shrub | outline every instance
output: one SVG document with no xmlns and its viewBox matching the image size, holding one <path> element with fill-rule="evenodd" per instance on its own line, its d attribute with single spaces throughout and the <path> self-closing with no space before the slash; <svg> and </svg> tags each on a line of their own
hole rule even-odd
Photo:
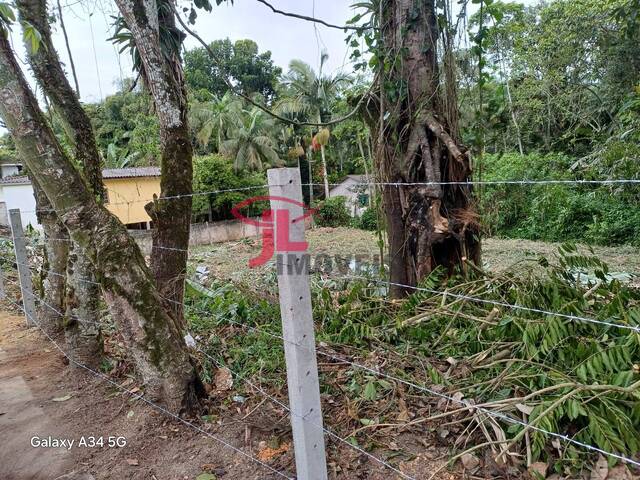
<svg viewBox="0 0 640 480">
<path fill-rule="evenodd" d="M 263 173 L 252 173 L 244 171 L 236 172 L 231 161 L 219 155 L 212 154 L 207 156 L 194 157 L 194 179 L 193 184 L 194 192 L 214 192 L 220 190 L 238 189 L 263 185 L 267 182 Z M 202 221 L 209 218 L 213 221 L 232 219 L 231 209 L 235 205 L 248 198 L 267 194 L 264 189 L 256 188 L 237 191 L 214 193 L 207 195 L 197 195 L 193 197 L 193 214 Z M 262 202 L 257 205 L 252 205 L 244 214 L 251 216 L 259 216 L 263 209 L 269 208 L 268 202 Z"/>
<path fill-rule="evenodd" d="M 377 212 L 375 208 L 367 208 L 362 214 L 359 220 L 359 228 L 370 231 L 376 231 L 378 227 L 378 223 Z"/>
<path fill-rule="evenodd" d="M 559 242 L 568 241 L 596 244 L 627 244 L 640 245 L 640 215 L 636 207 L 640 198 L 640 189 L 632 184 L 623 186 L 560 184 L 516 185 L 499 184 L 484 187 L 480 199 L 480 207 L 486 229 L 490 235 Z M 576 160 L 562 154 L 545 154 L 532 153 L 524 156 L 517 154 L 487 155 L 484 160 L 485 180 L 503 180 L 526 179 L 532 180 L 553 179 L 584 179 L 617 177 L 614 173 L 589 169 L 579 172 L 574 169 Z M 632 178 L 632 172 L 625 172 Z"/>
<path fill-rule="evenodd" d="M 314 217 L 318 225 L 324 227 L 332 227 L 349 226 L 352 218 L 347 209 L 346 204 L 346 198 L 342 196 L 337 196 L 325 200 L 318 205 L 317 210 Z"/>
</svg>

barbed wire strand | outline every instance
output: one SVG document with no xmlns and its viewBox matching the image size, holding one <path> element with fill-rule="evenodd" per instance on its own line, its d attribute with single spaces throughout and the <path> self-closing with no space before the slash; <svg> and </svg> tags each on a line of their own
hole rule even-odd
<svg viewBox="0 0 640 480">
<path fill-rule="evenodd" d="M 122 386 L 103 373 L 98 372 L 76 360 L 62 348 L 32 315 L 28 314 L 22 306 L 15 302 L 9 299 L 4 299 L 13 304 L 25 313 L 44 334 L 60 353 L 72 363 L 114 386 L 123 392 L 138 400 L 142 401 L 158 411 L 170 417 L 216 441 L 237 453 L 264 467 L 279 476 L 288 480 L 295 480 L 295 478 L 289 476 L 257 458 L 236 447 L 187 420 L 146 398 L 141 394 L 133 392 Z"/>
<path fill-rule="evenodd" d="M 577 179 L 545 179 L 539 180 L 516 179 L 512 180 L 485 180 L 416 182 L 359 182 L 352 187 L 363 186 L 372 186 L 405 187 L 447 185 L 470 186 L 523 185 L 640 185 L 640 179 L 595 179 L 591 180 Z M 199 196 L 264 189 L 275 186 L 276 187 L 285 185 L 271 185 L 265 184 L 261 185 L 192 193 L 144 199 L 139 199 L 122 202 L 106 203 L 105 206 L 116 206 L 129 205 L 137 203 L 147 203 L 158 201 L 175 200 L 185 198 L 191 198 Z M 54 212 L 56 209 L 37 209 L 35 210 L 20 210 L 25 213 Z M 311 183 L 304 183 L 300 187 L 321 187 L 325 184 Z M 329 183 L 333 187 L 343 185 L 342 183 Z"/>
<path fill-rule="evenodd" d="M 55 307 L 51 306 L 42 299 L 32 292 L 25 292 L 28 294 L 36 301 L 42 305 L 44 305 L 51 310 L 57 314 L 62 318 L 67 317 L 73 318 L 80 323 L 91 325 L 102 326 L 102 322 L 94 322 L 85 320 L 74 314 L 67 314 L 60 311 Z M 21 294 L 22 292 L 21 285 L 17 282 L 13 280 L 7 278 L 3 278 L 3 281 L 6 281 L 20 288 Z M 94 311 L 90 313 L 99 314 L 100 312 L 98 311 Z"/>
<path fill-rule="evenodd" d="M 386 280 L 363 276 L 342 276 L 343 279 L 360 280 L 366 280 L 374 282 L 378 284 L 391 285 L 414 290 L 445 296 L 450 296 L 458 299 L 465 300 L 497 306 L 539 314 L 552 316 L 574 321 L 584 322 L 622 329 L 627 329 L 640 334 L 640 326 L 622 324 L 599 320 L 591 318 L 540 309 L 517 304 L 513 304 L 466 295 L 458 294 L 445 290 L 437 290 L 393 282 Z"/>
<path fill-rule="evenodd" d="M 384 285 L 391 285 L 418 291 L 422 291 L 436 295 L 449 296 L 453 297 L 457 299 L 465 300 L 522 311 L 549 316 L 552 316 L 578 322 L 583 322 L 615 328 L 630 330 L 636 333 L 640 333 L 640 326 L 629 325 L 600 320 L 593 318 L 551 311 L 515 304 L 454 293 L 447 290 L 438 290 L 392 282 L 388 280 L 381 279 L 377 279 L 373 277 L 348 275 L 339 277 L 338 279 L 355 280 L 364 280 L 373 282 Z M 25 266 L 31 270 L 44 272 L 63 277 L 65 276 L 53 271 L 21 263 L 14 260 L 17 265 Z M 91 280 L 80 278 L 75 279 L 81 282 L 100 285 L 100 283 Z M 171 248 L 174 250 L 189 252 L 193 250 Z M 287 266 L 287 264 L 277 264 L 281 266 Z M 155 247 L 158 248 L 170 248 L 168 247 Z M 8 257 L 0 257 L 6 259 Z M 198 284 L 205 288 L 205 286 Z"/>
</svg>

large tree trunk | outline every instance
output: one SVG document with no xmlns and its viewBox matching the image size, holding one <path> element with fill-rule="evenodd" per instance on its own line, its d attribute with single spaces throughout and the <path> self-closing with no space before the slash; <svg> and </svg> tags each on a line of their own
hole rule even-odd
<svg viewBox="0 0 640 480">
<path fill-rule="evenodd" d="M 69 159 L 65 154 L 47 123 L 15 59 L 5 32 L 0 35 L 0 114 L 15 141 L 17 149 L 32 174 L 43 190 L 74 241 L 83 249 L 93 266 L 104 292 L 106 302 L 119 329 L 137 368 L 145 383 L 145 393 L 149 398 L 163 402 L 168 408 L 177 409 L 182 405 L 191 406 L 194 402 L 198 378 L 179 331 L 164 309 L 149 270 L 138 247 L 119 220 L 98 203 Z"/>
<path fill-rule="evenodd" d="M 159 122 L 162 157 L 161 162 L 161 197 L 173 197 L 167 200 L 156 200 L 146 208 L 154 223 L 153 239 L 152 268 L 160 294 L 164 297 L 167 310 L 171 312 L 179 328 L 184 329 L 183 301 L 192 206 L 192 148 L 187 119 L 187 99 L 179 52 L 175 52 L 168 60 L 160 49 L 159 30 L 161 24 L 167 28 L 174 28 L 173 10 L 164 9 L 159 17 L 156 1 L 130 0 L 116 0 L 119 9 L 132 34 L 143 64 L 143 77 L 153 97 Z"/>
<path fill-rule="evenodd" d="M 101 159 L 90 120 L 66 77 L 52 41 L 45 0 L 18 0 L 16 4 L 18 9 L 21 21 L 26 21 L 35 27 L 40 34 L 40 46 L 34 53 L 26 43 L 29 63 L 36 79 L 53 106 L 59 113 L 71 142 L 74 146 L 74 154 L 77 162 L 81 167 L 88 183 L 97 199 L 102 202 L 106 196 L 102 180 Z M 99 317 L 97 308 L 100 296 L 100 286 L 95 280 L 90 264 L 80 246 L 72 245 L 67 272 L 74 277 L 69 279 L 69 288 L 67 292 L 65 331 L 68 343 L 78 356 L 94 364 L 98 364 L 100 351 L 100 334 L 98 326 Z"/>
<path fill-rule="evenodd" d="M 437 42 L 439 37 L 434 0 L 385 0 L 382 5 L 382 39 L 388 71 L 384 73 L 386 85 L 395 84 L 400 95 L 381 93 L 387 103 L 380 121 L 384 122 L 382 134 L 383 145 L 379 145 L 377 164 L 383 181 L 397 183 L 435 183 L 415 186 L 385 187 L 383 193 L 391 256 L 390 273 L 391 282 L 404 285 L 415 286 L 438 266 L 443 266 L 451 273 L 460 265 L 463 269 L 465 260 L 478 261 L 480 255 L 477 216 L 473 209 L 471 192 L 469 186 L 443 185 L 436 182 L 466 181 L 471 175 L 469 155 L 458 144 L 456 129 L 457 121 L 447 109 L 440 95 L 451 91 L 441 84 L 437 60 Z M 394 284 L 391 289 L 392 296 L 401 296 L 411 290 Z"/>
<path fill-rule="evenodd" d="M 70 240 L 66 228 L 59 220 L 46 195 L 33 176 L 29 174 L 33 188 L 36 204 L 36 214 L 39 222 L 43 229 L 44 237 L 44 259 L 41 277 L 43 288 L 42 302 L 38 304 L 38 315 L 42 327 L 49 333 L 57 333 L 62 331 L 65 311 L 66 279 L 66 270 Z"/>
<path fill-rule="evenodd" d="M 102 357 L 102 339 L 99 321 L 100 317 L 99 312 L 100 298 L 97 294 L 100 290 L 100 285 L 96 280 L 93 266 L 78 243 L 72 243 L 69 253 L 69 260 L 67 266 L 67 276 L 65 334 L 67 344 L 71 349 L 76 359 L 86 365 L 95 367 L 99 365 Z"/>
</svg>

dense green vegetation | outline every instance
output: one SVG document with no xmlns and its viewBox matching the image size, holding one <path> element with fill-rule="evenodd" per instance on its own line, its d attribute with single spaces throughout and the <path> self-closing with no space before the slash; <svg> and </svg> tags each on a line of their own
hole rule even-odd
<svg viewBox="0 0 640 480">
<path fill-rule="evenodd" d="M 637 4 L 620 0 L 602 2 L 558 0 L 528 8 L 518 3 L 488 2 L 482 19 L 484 76 L 481 83 L 469 64 L 463 70 L 468 78 L 462 81 L 464 93 L 476 101 L 462 104 L 465 122 L 473 128 L 465 130 L 468 141 L 473 144 L 479 136 L 488 154 L 477 159 L 477 173 L 483 180 L 640 178 L 640 57 L 636 54 L 640 30 L 632 18 L 637 18 Z M 599 244 L 640 243 L 640 217 L 637 210 L 640 191 L 637 186 L 624 185 L 592 187 L 547 185 L 533 186 L 483 187 L 480 202 L 488 233 L 514 237 L 559 241 L 570 240 Z M 472 30 L 479 32 L 480 15 L 471 19 Z M 482 90 L 482 103 L 478 104 L 480 86 Z"/>
<path fill-rule="evenodd" d="M 479 193 L 481 209 L 488 234 L 500 236 L 559 242 L 572 241 L 604 245 L 629 243 L 640 246 L 640 185 L 584 185 L 540 184 L 524 186 L 517 185 L 492 185 L 483 187 Z M 606 174 L 601 175 L 594 169 L 580 170 L 575 168 L 576 159 L 562 153 L 533 153 L 522 156 L 516 153 L 487 155 L 484 159 L 484 175 L 486 180 L 509 180 L 516 179 L 539 180 L 554 180 L 607 178 Z M 625 172 L 620 172 L 620 178 L 632 175 L 633 167 Z"/>
</svg>

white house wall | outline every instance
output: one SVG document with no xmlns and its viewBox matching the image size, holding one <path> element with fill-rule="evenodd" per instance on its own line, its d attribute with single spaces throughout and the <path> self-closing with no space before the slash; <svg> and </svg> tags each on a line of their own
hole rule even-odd
<svg viewBox="0 0 640 480">
<path fill-rule="evenodd" d="M 31 184 L 21 184 L 13 185 L 9 184 L 0 186 L 1 191 L 0 196 L 1 201 L 5 203 L 5 209 L 0 208 L 0 213 L 3 209 L 7 214 L 10 209 L 20 209 L 21 213 L 21 218 L 24 229 L 29 225 L 36 229 L 41 230 L 41 227 L 38 222 L 35 211 L 36 205 L 33 190 Z M 8 222 L 5 214 L 5 218 L 0 218 L 0 223 L 7 226 Z"/>
</svg>

